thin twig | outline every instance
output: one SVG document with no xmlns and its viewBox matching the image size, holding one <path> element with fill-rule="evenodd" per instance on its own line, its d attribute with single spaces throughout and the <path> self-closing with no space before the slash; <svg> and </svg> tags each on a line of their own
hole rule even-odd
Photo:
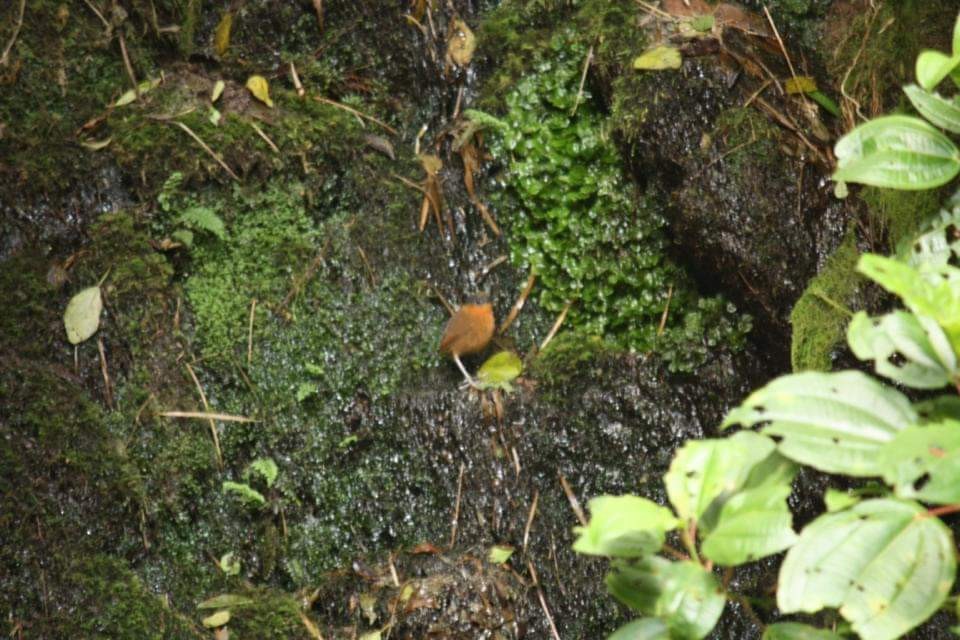
<svg viewBox="0 0 960 640">
<path fill-rule="evenodd" d="M 314 99 L 320 102 L 343 110 L 354 115 L 355 116 L 367 120 L 376 124 L 394 135 L 398 135 L 397 130 L 376 118 L 363 113 L 351 107 L 327 98 L 320 96 L 314 96 Z"/>
<path fill-rule="evenodd" d="M 500 255 L 482 268 L 478 279 L 482 279 L 486 277 L 492 270 L 509 259 L 507 255 Z"/>
<path fill-rule="evenodd" d="M 673 290 L 673 285 L 671 284 L 668 290 L 667 299 L 660 321 L 656 335 L 661 336 L 664 332 L 668 317 Z"/>
<path fill-rule="evenodd" d="M 90 0 L 83 0 L 87 5 L 96 15 L 103 24 L 105 28 L 108 32 L 113 28 L 110 23 Z"/>
<path fill-rule="evenodd" d="M 527 550 L 530 532 L 533 521 L 536 514 L 539 496 L 539 490 L 535 489 L 531 505 L 526 522 L 523 539 L 523 554 L 525 555 Z"/>
<path fill-rule="evenodd" d="M 192 419 L 219 420 L 229 422 L 252 423 L 257 420 L 247 417 L 238 415 L 210 412 L 184 411 L 164 411 L 157 414 L 163 417 Z"/>
<path fill-rule="evenodd" d="M 565 477 L 560 472 L 559 477 L 560 482 L 570 504 L 572 509 L 583 527 L 588 526 L 588 522 L 580 504 Z"/>
<path fill-rule="evenodd" d="M 563 323 L 572 305 L 572 301 L 568 301 L 565 305 L 549 332 L 541 344 L 539 350 L 542 352 L 556 335 Z"/>
<path fill-rule="evenodd" d="M 786 48 L 777 28 L 767 7 L 764 4 L 763 8 L 767 19 L 779 44 L 781 51 L 788 65 L 794 84 L 797 84 L 797 77 L 796 72 Z M 805 103 L 809 102 L 805 92 L 800 92 L 801 100 Z"/>
<path fill-rule="evenodd" d="M 258 301 L 254 298 L 251 303 L 248 325 L 248 350 L 247 359 L 248 367 L 250 367 L 252 363 L 253 328 L 256 307 Z"/>
<path fill-rule="evenodd" d="M 556 551 L 556 541 L 552 531 L 550 535 L 551 539 L 551 554 L 555 570 L 555 578 L 558 587 L 562 595 L 566 598 L 567 594 L 562 581 L 560 578 L 561 573 L 559 568 L 558 559 Z"/>
<path fill-rule="evenodd" d="M 219 469 L 223 470 L 223 458 L 216 426 L 214 419 L 210 418 L 209 423 L 211 433 L 215 447 L 216 458 Z M 189 363 L 184 364 L 195 385 L 200 396 L 205 411 L 209 412 L 209 405 L 204 391 L 193 369 Z"/>
<path fill-rule="evenodd" d="M 26 0 L 21 0 L 19 10 L 19 14 L 13 33 L 0 58 L 0 66 L 7 66 L 9 59 L 9 55 L 12 49 L 15 44 L 22 26 L 24 17 Z"/>
<path fill-rule="evenodd" d="M 240 179 L 217 153 L 212 150 L 203 140 L 186 125 L 178 121 L 174 120 L 170 123 L 179 127 L 183 130 L 207 152 L 232 178 L 240 183 Z"/>
<path fill-rule="evenodd" d="M 391 176 L 401 182 L 405 185 L 414 189 L 422 193 L 422 194 L 426 194 L 426 191 L 424 187 L 404 177 L 394 173 L 391 173 Z"/>
<path fill-rule="evenodd" d="M 746 108 L 760 95 L 769 87 L 773 80 L 767 79 L 761 85 L 754 93 L 749 96 L 742 106 L 742 108 Z"/>
<path fill-rule="evenodd" d="M 272 149 L 274 153 L 281 153 L 277 146 L 258 125 L 251 121 L 249 123 L 256 132 L 268 145 Z"/>
<path fill-rule="evenodd" d="M 561 640 L 560 636 L 557 629 L 546 602 L 542 589 L 540 585 L 532 562 L 528 562 L 528 567 L 537 590 L 538 598 L 551 630 L 554 640 Z"/>
<path fill-rule="evenodd" d="M 462 493 L 462 486 L 465 469 L 465 464 L 461 463 L 459 472 L 457 494 L 455 502 L 455 508 L 451 526 L 451 534 L 449 548 L 453 549 L 456 540 Z"/>
<path fill-rule="evenodd" d="M 592 62 L 593 56 L 593 45 L 589 49 L 584 62 L 581 76 L 579 86 L 574 105 L 571 112 L 571 116 L 575 115 L 583 96 L 583 91 L 589 68 Z"/>
<path fill-rule="evenodd" d="M 97 342 L 101 366 L 101 370 L 104 381 L 105 389 L 105 396 L 108 408 L 112 410 L 114 409 L 113 403 L 111 379 L 110 379 L 102 336 L 98 336 Z"/>
<path fill-rule="evenodd" d="M 141 97 L 140 89 L 132 65 L 125 42 L 125 38 L 122 30 L 118 30 L 118 40 L 126 72 L 132 84 L 136 99 L 139 101 Z"/>
<path fill-rule="evenodd" d="M 304 97 L 305 91 L 293 62 L 291 61 L 289 64 L 289 68 L 292 81 L 297 93 L 298 97 Z"/>
<path fill-rule="evenodd" d="M 524 288 L 517 300 L 515 302 L 503 323 L 498 330 L 499 335 L 503 335 L 519 314 L 531 292 L 536 280 L 536 274 L 531 271 Z"/>
</svg>

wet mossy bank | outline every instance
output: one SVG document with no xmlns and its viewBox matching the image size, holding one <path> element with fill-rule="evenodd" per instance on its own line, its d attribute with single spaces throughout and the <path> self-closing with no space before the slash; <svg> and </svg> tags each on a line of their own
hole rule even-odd
<svg viewBox="0 0 960 640">
<path fill-rule="evenodd" d="M 576 519 L 559 478 L 583 501 L 601 493 L 635 492 L 662 498 L 661 474 L 683 439 L 713 435 L 724 411 L 785 361 L 789 309 L 818 269 L 835 247 L 887 242 L 861 209 L 835 204 L 822 180 L 825 168 L 805 159 L 795 136 L 768 113 L 741 105 L 762 83 L 733 82 L 729 60 L 692 54 L 681 71 L 644 75 L 628 67 L 660 29 L 633 2 L 463 2 L 453 5 L 480 40 L 469 71 L 444 60 L 454 13 L 415 2 L 385 11 L 380 2 L 324 3 L 322 26 L 311 3 L 279 2 L 212 7 L 193 2 L 132 3 L 110 31 L 87 6 L 29 2 L 3 101 L 3 204 L 0 289 L 11 307 L 0 327 L 4 525 L 0 614 L 26 637 L 210 637 L 197 604 L 224 592 L 249 600 L 231 609 L 233 637 L 313 637 L 311 623 L 332 638 L 390 626 L 398 637 L 549 637 L 533 574 L 564 638 L 600 638 L 626 615 L 602 591 L 603 564 L 576 557 L 569 548 Z M 559 100 L 585 100 L 579 126 L 596 139 L 617 207 L 587 209 L 610 217 L 590 230 L 599 245 L 534 244 L 541 223 L 496 194 L 513 178 L 502 159 L 475 176 L 480 197 L 492 199 L 503 237 L 484 224 L 465 186 L 452 113 L 473 106 L 505 118 L 505 96 L 548 57 L 557 36 L 596 53 L 580 98 L 577 58 Z M 527 356 L 526 382 L 503 400 L 502 419 L 457 389 L 458 373 L 434 351 L 447 314 L 434 292 L 457 302 L 473 289 L 489 289 L 502 319 L 528 277 L 518 237 L 561 267 L 538 283 L 504 342 Z M 598 290 L 595 305 L 577 307 L 543 356 L 534 353 L 567 300 L 585 263 L 605 274 L 610 246 L 627 262 L 640 228 L 657 239 L 655 287 L 633 281 Z M 71 295 L 104 277 L 106 308 L 99 333 L 74 351 L 64 340 L 61 313 Z M 824 3 L 783 3 L 771 7 L 794 53 L 812 56 L 828 11 Z M 752 312 L 758 327 L 740 351 L 729 350 L 716 318 L 696 306 L 719 295 Z M 417 230 L 426 174 L 413 149 L 440 157 L 444 217 Z M 137 79 L 163 78 L 134 104 L 105 108 L 130 87 L 116 32 L 120 29 Z M 211 423 L 163 416 L 164 412 L 210 410 L 256 421 Z M 746 616 L 727 614 L 716 637 L 754 637 L 758 633 Z M 748 569 L 733 579 L 745 593 L 766 594 L 774 576 Z M 274 109 L 257 102 L 242 86 L 253 72 L 269 79 Z M 269 457 L 280 469 L 272 487 L 248 471 L 252 462 Z M 222 491 L 222 481 L 244 482 L 263 496 L 263 504 Z M 485 564 L 492 544 L 513 545 L 509 569 Z M 218 53 L 214 36 L 228 11 L 233 19 L 229 47 Z M 621 312 L 623 299 L 649 294 L 641 313 Z M 611 330 L 608 342 L 574 331 L 578 325 Z M 219 561 L 229 552 L 241 562 L 239 575 L 228 575 Z M 289 75 L 291 61 L 307 93 L 302 99 Z M 661 316 L 675 341 L 655 340 Z M 693 371 L 671 374 L 670 364 L 686 359 Z M 219 157 L 206 152 L 176 121 L 187 127 Z M 766 65 L 783 66 L 776 53 L 764 52 Z M 218 79 L 226 82 L 221 97 L 210 101 Z"/>
</svg>

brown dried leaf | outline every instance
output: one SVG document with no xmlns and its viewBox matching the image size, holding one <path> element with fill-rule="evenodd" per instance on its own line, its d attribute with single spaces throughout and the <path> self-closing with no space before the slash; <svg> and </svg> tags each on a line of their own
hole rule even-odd
<svg viewBox="0 0 960 640">
<path fill-rule="evenodd" d="M 475 52 L 477 44 L 475 36 L 466 23 L 459 19 L 455 19 L 451 24 L 450 33 L 447 44 L 447 49 L 446 58 L 448 62 L 464 67 L 469 65 Z"/>
<path fill-rule="evenodd" d="M 673 16 L 680 17 L 690 17 L 699 15 L 710 14 L 713 9 L 702 0 L 663 0 L 662 6 L 662 10 Z"/>
</svg>

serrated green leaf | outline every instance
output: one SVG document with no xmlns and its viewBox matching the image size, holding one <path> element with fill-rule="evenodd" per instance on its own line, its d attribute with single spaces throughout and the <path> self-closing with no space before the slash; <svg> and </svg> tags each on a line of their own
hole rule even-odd
<svg viewBox="0 0 960 640">
<path fill-rule="evenodd" d="M 957 55 L 951 56 L 938 51 L 926 50 L 920 53 L 916 60 L 916 73 L 918 84 L 928 91 L 932 90 L 960 64 L 960 59 Z"/>
<path fill-rule="evenodd" d="M 493 545 L 488 552 L 487 561 L 492 564 L 502 564 L 508 561 L 513 554 L 514 550 L 511 546 Z"/>
<path fill-rule="evenodd" d="M 513 389 L 510 383 L 518 377 L 522 371 L 522 362 L 518 355 L 509 351 L 501 351 L 487 359 L 481 366 L 477 373 L 477 379 L 481 388 L 486 389 L 499 388 L 509 392 Z"/>
<path fill-rule="evenodd" d="M 955 99 L 946 99 L 938 94 L 927 91 L 916 85 L 911 84 L 902 88 L 910 101 L 920 114 L 934 125 L 954 133 L 960 133 L 960 103 Z"/>
<path fill-rule="evenodd" d="M 266 499 L 263 495 L 246 484 L 229 481 L 223 481 L 222 486 L 223 493 L 233 493 L 245 501 L 262 505 L 266 503 Z"/>
<path fill-rule="evenodd" d="M 629 495 L 619 496 L 601 496 L 591 499 L 588 504 L 591 516 L 587 527 L 574 527 L 574 533 L 579 536 L 572 546 L 575 551 L 585 554 L 629 558 L 657 552 L 663 546 L 666 532 L 677 527 L 679 522 L 670 510 L 647 499 Z"/>
<path fill-rule="evenodd" d="M 665 622 L 657 618 L 642 618 L 631 622 L 621 627 L 608 637 L 607 640 L 671 640 L 669 629 Z"/>
<path fill-rule="evenodd" d="M 862 502 L 847 510 L 822 515 L 803 530 L 797 543 L 788 551 L 778 577 L 777 602 L 782 613 L 815 612 L 827 607 L 836 608 L 862 638 L 874 640 L 893 640 L 924 621 L 938 609 L 950 591 L 955 576 L 956 564 L 952 534 L 939 519 L 925 516 L 926 510 L 917 503 L 892 499 L 875 499 Z"/>
<path fill-rule="evenodd" d="M 847 508 L 858 503 L 862 498 L 846 491 L 842 491 L 835 489 L 827 489 L 823 499 L 828 512 L 836 512 Z"/>
<path fill-rule="evenodd" d="M 226 593 L 215 596 L 204 601 L 197 605 L 197 609 L 210 609 L 237 608 L 254 604 L 254 600 L 246 596 L 235 594 Z"/>
<path fill-rule="evenodd" d="M 606 585 L 611 594 L 626 605 L 646 615 L 658 617 L 668 625 L 671 639 L 702 639 L 713 629 L 723 610 L 725 598 L 713 575 L 698 564 L 691 561 L 672 562 L 657 556 L 650 556 L 633 563 L 622 561 L 615 562 L 606 578 Z"/>
<path fill-rule="evenodd" d="M 682 57 L 680 52 L 677 48 L 665 45 L 659 45 L 646 51 L 634 59 L 632 67 L 637 70 L 658 70 L 677 69 L 682 66 Z"/>
<path fill-rule="evenodd" d="M 223 610 L 214 613 L 202 620 L 203 626 L 207 628 L 214 628 L 224 626 L 229 622 L 231 615 L 229 610 Z"/>
<path fill-rule="evenodd" d="M 950 421 L 937 424 L 907 427 L 879 452 L 880 463 L 884 470 L 883 477 L 888 484 L 893 485 L 897 496 L 906 499 L 916 499 L 927 503 L 948 504 L 960 501 L 960 422 Z"/>
<path fill-rule="evenodd" d="M 787 622 L 769 625 L 765 630 L 761 640 L 842 640 L 841 636 L 825 629 L 821 629 L 807 625 L 798 623 Z"/>
<path fill-rule="evenodd" d="M 850 347 L 855 356 L 862 360 L 874 360 L 874 368 L 877 373 L 912 388 L 927 389 L 941 388 L 952 383 L 958 377 L 957 360 L 949 339 L 937 323 L 929 318 L 902 311 L 896 311 L 877 318 L 870 318 L 864 311 L 855 314 L 848 327 L 847 336 Z"/>
<path fill-rule="evenodd" d="M 72 297 L 67 306 L 63 318 L 64 325 L 68 340 L 72 344 L 78 344 L 89 338 L 98 330 L 102 308 L 102 298 L 100 286 L 93 286 L 82 290 Z"/>
<path fill-rule="evenodd" d="M 960 172 L 960 152 L 951 140 L 929 124 L 915 117 L 896 115 L 877 118 L 860 125 L 836 142 L 834 151 L 837 159 L 837 169 L 833 175 L 835 181 L 856 182 L 875 186 L 909 190 L 929 189 L 947 183 Z"/>
<path fill-rule="evenodd" d="M 907 307 L 919 315 L 926 316 L 935 320 L 945 332 L 955 352 L 960 345 L 960 270 L 948 265 L 938 267 L 927 264 L 921 264 L 916 267 L 905 264 L 898 260 L 873 254 L 863 254 L 858 263 L 857 270 L 873 280 L 889 291 L 899 296 Z"/>
<path fill-rule="evenodd" d="M 272 487 L 278 475 L 279 471 L 278 467 L 274 460 L 270 458 L 260 458 L 255 460 L 249 465 L 248 472 L 250 474 L 255 473 L 260 475 L 264 480 L 268 488 Z"/>
<path fill-rule="evenodd" d="M 705 538 L 702 545 L 702 552 L 706 557 L 723 566 L 735 566 L 754 561 L 785 550 L 797 541 L 797 536 L 792 527 L 792 515 L 785 501 L 792 487 L 780 485 L 759 488 L 738 493 L 730 498 L 722 507 L 715 527 Z"/>
<path fill-rule="evenodd" d="M 918 416 L 903 394 L 855 370 L 835 373 L 807 372 L 779 377 L 750 395 L 742 405 L 729 413 L 721 426 L 725 428 L 735 424 L 747 426 L 765 423 L 762 433 L 783 438 L 777 448 L 781 454 L 797 462 L 831 473 L 841 473 L 859 477 L 880 475 L 882 471 L 876 462 L 876 453 L 899 431 L 916 422 Z"/>
<path fill-rule="evenodd" d="M 711 507 L 715 509 L 745 484 L 754 466 L 768 458 L 777 445 L 770 439 L 749 431 L 742 431 L 729 438 L 721 439 L 690 440 L 677 452 L 664 479 L 669 498 L 681 519 L 685 521 L 699 521 Z M 699 524 L 701 529 L 709 530 L 709 522 Z"/>
</svg>

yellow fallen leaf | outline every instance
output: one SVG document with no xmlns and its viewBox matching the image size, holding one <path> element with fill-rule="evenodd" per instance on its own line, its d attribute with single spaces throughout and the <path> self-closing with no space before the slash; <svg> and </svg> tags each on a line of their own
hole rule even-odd
<svg viewBox="0 0 960 640">
<path fill-rule="evenodd" d="M 269 95 L 269 86 L 268 81 L 262 76 L 258 75 L 254 75 L 249 77 L 246 83 L 246 88 L 250 91 L 253 96 L 265 104 L 269 107 L 273 108 L 273 103 Z"/>
<path fill-rule="evenodd" d="M 214 49 L 217 55 L 221 57 L 226 53 L 229 47 L 230 41 L 233 18 L 233 13 L 228 10 L 223 15 L 216 28 L 214 36 Z"/>
<path fill-rule="evenodd" d="M 815 81 L 812 77 L 806 76 L 799 76 L 788 79 L 785 83 L 785 89 L 788 94 L 806 94 L 817 90 L 817 86 Z"/>
<path fill-rule="evenodd" d="M 659 45 L 646 51 L 635 59 L 633 63 L 633 68 L 640 70 L 654 70 L 677 69 L 682 66 L 682 58 L 679 50 L 673 47 L 665 45 Z"/>
<path fill-rule="evenodd" d="M 211 97 L 211 103 L 215 103 L 223 93 L 225 86 L 225 82 L 222 80 L 217 80 L 212 90 Z"/>
<path fill-rule="evenodd" d="M 231 616 L 229 610 L 221 610 L 203 619 L 202 624 L 208 628 L 213 628 L 220 627 L 228 623 Z"/>
</svg>

